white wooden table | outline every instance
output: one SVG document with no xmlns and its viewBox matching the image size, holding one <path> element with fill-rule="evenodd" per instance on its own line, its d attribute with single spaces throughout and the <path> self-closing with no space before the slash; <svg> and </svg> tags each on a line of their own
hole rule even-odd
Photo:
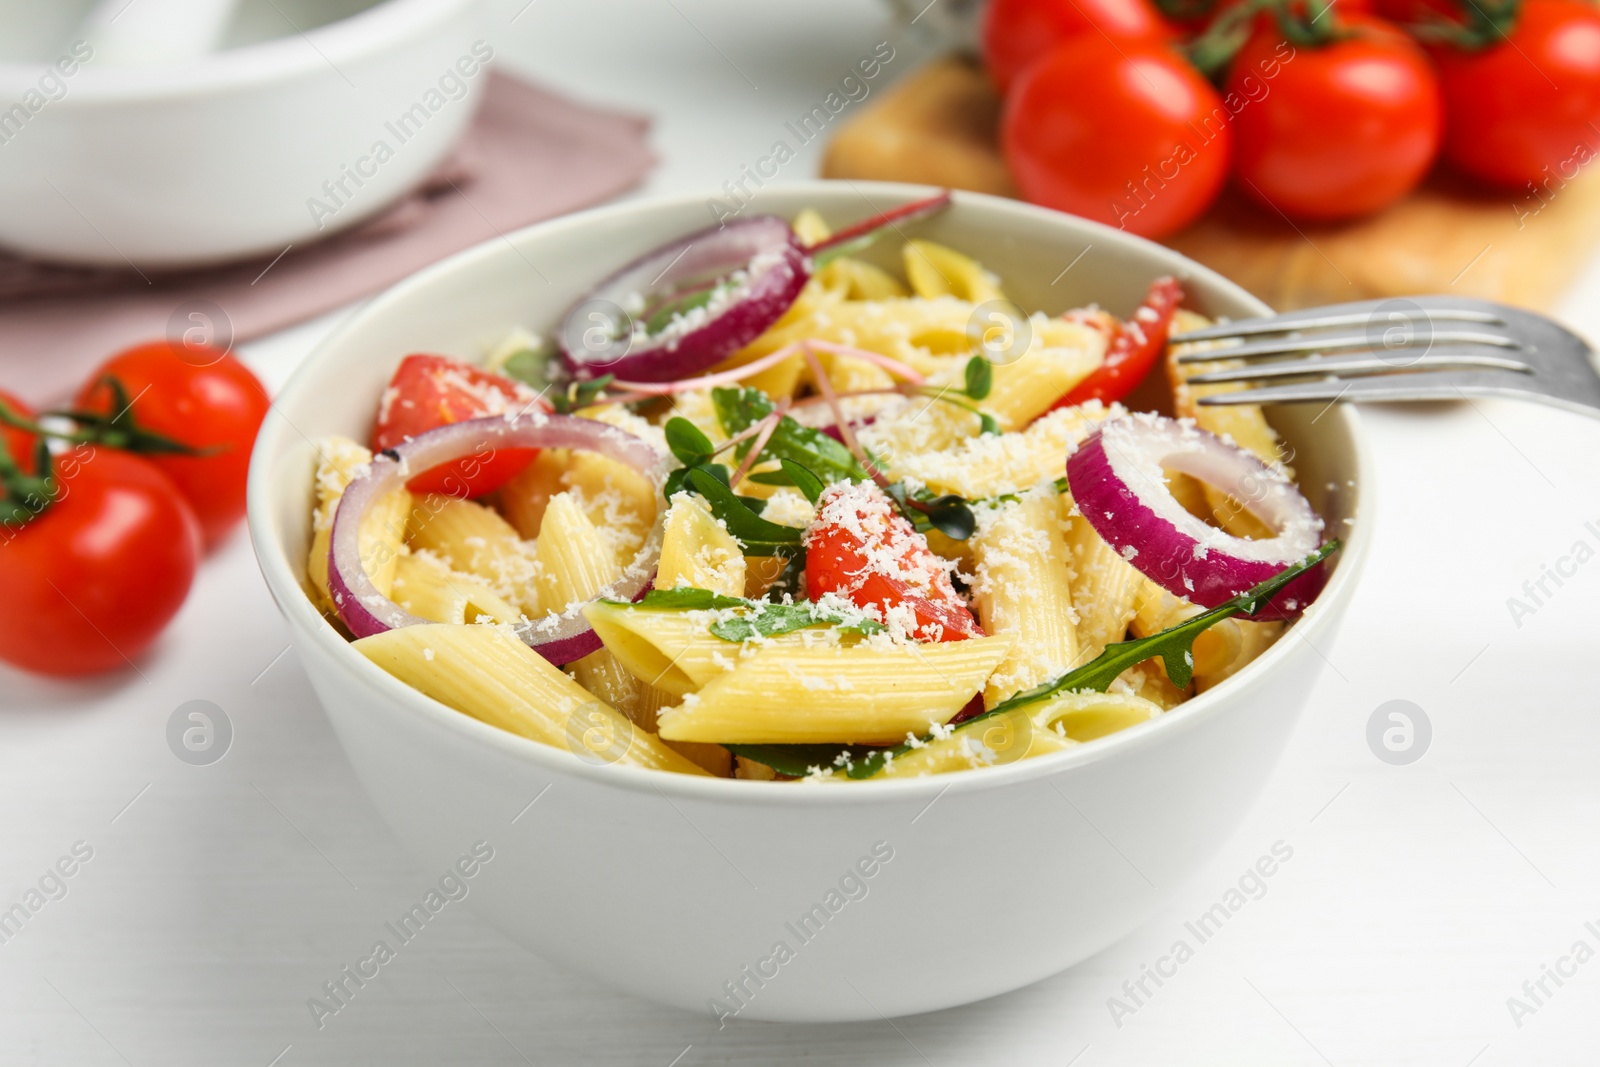
<svg viewBox="0 0 1600 1067">
<path fill-rule="evenodd" d="M 932 1016 L 831 1027 L 738 1024 L 718 1033 L 710 1020 L 625 999 L 543 964 L 463 909 L 450 909 L 319 1031 L 306 1004 L 433 876 L 403 854 L 355 782 L 296 661 L 241 530 L 206 563 L 194 594 L 156 654 L 128 674 L 71 687 L 0 673 L 0 910 L 19 899 L 81 841 L 93 852 L 24 928 L 0 947 L 0 1065 L 602 1064 L 1181 1064 L 1581 1064 L 1600 1060 L 1600 962 L 1561 962 L 1579 939 L 1600 952 L 1600 562 L 1584 562 L 1533 614 L 1514 621 L 1506 602 L 1581 542 L 1600 548 L 1600 422 L 1510 403 L 1369 414 L 1379 471 L 1377 552 L 1299 731 L 1265 796 L 1222 853 L 1147 927 L 1070 972 L 1000 999 Z M 887 38 L 898 50 L 878 84 L 912 67 L 918 52 L 865 0 L 764 4 L 694 0 L 504 0 L 493 39 L 507 64 L 592 99 L 652 113 L 662 164 L 643 193 L 713 192 L 754 162 L 858 60 Z M 164 734 L 173 709 L 196 698 L 224 708 L 236 732 L 225 760 L 202 768 L 175 760 Z M 1368 749 L 1367 721 L 1380 704 L 1402 698 L 1425 710 L 1432 745 L 1418 763 L 1391 767 Z M 1293 857 L 1203 945 L 1186 928 L 1279 841 Z M 249 347 L 244 356 L 275 387 L 339 315 Z M 1600 336 L 1600 268 L 1567 302 L 1567 319 Z M 1143 976 L 1182 938 L 1195 952 L 1159 987 Z M 783 169 L 785 178 L 814 175 L 819 141 Z M 987 907 L 951 916 L 979 938 Z M 1538 993 L 1545 965 L 1573 974 Z"/>
</svg>

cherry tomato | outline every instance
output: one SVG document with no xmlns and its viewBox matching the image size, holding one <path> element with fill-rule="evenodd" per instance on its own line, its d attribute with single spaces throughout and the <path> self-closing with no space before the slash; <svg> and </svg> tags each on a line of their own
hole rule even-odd
<svg viewBox="0 0 1600 1067">
<path fill-rule="evenodd" d="M 950 641 L 983 636 L 982 630 L 956 591 L 941 560 L 930 550 L 924 537 L 895 509 L 889 497 L 874 485 L 841 483 L 826 491 L 820 503 L 818 518 L 806 535 L 807 554 L 805 571 L 808 597 L 814 601 L 831 592 L 843 596 L 860 608 L 875 607 L 884 612 L 908 607 L 915 618 L 913 636 L 926 641 Z"/>
<path fill-rule="evenodd" d="M 1463 21 L 1463 14 L 1458 0 L 1375 0 L 1370 6 L 1371 12 L 1397 25 L 1423 24 L 1441 19 L 1459 23 Z M 1341 11 L 1346 9 L 1342 6 L 1345 0 L 1341 0 Z"/>
<path fill-rule="evenodd" d="M 1376 212 L 1402 197 L 1420 183 L 1438 154 L 1443 122 L 1438 84 L 1425 52 L 1398 29 L 1370 15 L 1339 15 L 1341 27 L 1350 34 L 1323 46 L 1288 46 L 1275 29 L 1255 34 L 1237 56 L 1226 89 L 1227 98 L 1240 101 L 1234 117 L 1235 143 L 1234 171 L 1241 190 L 1282 213 L 1298 219 L 1337 220 Z M 1251 100 L 1248 73 L 1276 60 L 1279 73 Z"/>
<path fill-rule="evenodd" d="M 166 474 L 193 508 L 208 546 L 217 543 L 245 512 L 246 483 L 252 444 L 271 403 L 266 390 L 250 371 L 230 354 L 203 346 L 164 341 L 133 347 L 109 359 L 87 380 L 75 399 L 80 409 L 114 415 L 115 393 L 103 379 L 117 378 L 131 403 L 131 420 L 137 426 L 205 451 L 201 455 L 143 454 L 143 458 Z"/>
<path fill-rule="evenodd" d="M 372 442 L 374 452 L 392 447 L 423 432 L 466 419 L 532 410 L 552 410 L 539 396 L 522 383 L 447 357 L 415 354 L 407 356 L 398 367 L 383 397 Z M 499 449 L 486 459 L 476 455 L 441 464 L 409 480 L 408 487 L 415 492 L 443 493 L 459 497 L 476 497 L 499 487 L 520 472 L 538 453 L 534 448 Z"/>
<path fill-rule="evenodd" d="M 1446 44 L 1433 48 L 1446 108 L 1445 157 L 1461 170 L 1486 181 L 1507 186 L 1552 182 L 1558 186 L 1575 176 L 1579 168 L 1600 152 L 1600 14 L 1592 5 L 1574 0 L 1524 0 L 1506 41 L 1472 53 Z"/>
<path fill-rule="evenodd" d="M 35 469 L 36 437 L 24 430 L 0 423 L 0 437 L 3 441 L 10 457 L 23 472 L 32 473 Z M 12 414 L 28 419 L 35 417 L 32 409 L 17 396 L 0 389 L 0 404 L 4 404 Z"/>
<path fill-rule="evenodd" d="M 1003 94 L 1023 71 L 1062 42 L 1087 30 L 1117 38 L 1171 40 L 1173 32 L 1148 0 L 991 0 L 985 11 L 981 30 L 983 55 L 988 69 Z"/>
<path fill-rule="evenodd" d="M 1162 277 L 1153 282 L 1144 301 L 1128 322 L 1119 326 L 1109 345 L 1103 364 L 1052 406 L 1056 408 L 1077 405 L 1096 399 L 1108 404 L 1126 397 L 1149 372 L 1165 350 L 1173 318 L 1183 296 L 1182 289 L 1172 277 Z"/>
<path fill-rule="evenodd" d="M 6 591 L 0 606 L 0 658 L 26 670 L 71 677 L 116 668 L 136 658 L 151 644 L 181 606 L 194 576 L 201 548 L 198 520 L 170 478 L 145 459 L 104 447 L 80 446 L 55 458 L 58 495 L 40 514 L 18 527 L 0 527 L 0 587 Z"/>
<path fill-rule="evenodd" d="M 1113 42 L 1098 34 L 1083 34 L 1064 43 L 1023 74 L 1007 99 L 1002 119 L 1002 146 L 1013 175 L 1027 200 L 1151 237 L 1169 235 L 1195 220 L 1212 202 L 1225 181 L 1232 152 L 1232 132 L 1223 105 L 1212 86 L 1169 47 L 1142 42 Z"/>
</svg>

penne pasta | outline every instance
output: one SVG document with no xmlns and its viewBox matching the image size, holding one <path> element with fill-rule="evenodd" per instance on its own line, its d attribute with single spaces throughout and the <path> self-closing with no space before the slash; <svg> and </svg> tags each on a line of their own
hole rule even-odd
<svg viewBox="0 0 1600 1067">
<path fill-rule="evenodd" d="M 1060 496 L 1060 505 L 1066 521 L 1065 539 L 1069 554 L 1072 600 L 1077 617 L 1080 659 L 1087 663 L 1102 653 L 1107 645 L 1123 640 L 1136 611 L 1136 601 L 1145 579 L 1134 567 L 1107 544 L 1087 521 L 1077 513 L 1069 495 Z"/>
<path fill-rule="evenodd" d="M 896 742 L 946 723 L 974 696 L 1011 647 L 1010 635 L 918 646 L 868 647 L 767 648 L 740 662 L 736 669 L 712 680 L 677 707 L 662 710 L 658 719 L 663 738 L 737 744 L 837 742 L 850 743 Z"/>
<path fill-rule="evenodd" d="M 721 639 L 710 632 L 709 626 L 721 616 L 717 612 L 643 608 L 604 602 L 588 604 L 583 613 L 602 640 L 630 673 L 640 680 L 678 696 L 695 691 L 713 679 L 734 669 L 740 661 L 768 648 L 798 649 L 819 646 L 853 646 L 860 638 L 823 625 L 742 644 Z"/>
<path fill-rule="evenodd" d="M 553 449 L 541 451 L 525 468 L 495 494 L 501 512 L 521 537 L 531 539 L 538 537 L 549 500 L 558 493 L 572 491 L 602 539 L 609 543 L 619 562 L 625 566 L 638 550 L 656 516 L 658 494 L 650 481 L 628 466 L 592 452 Z M 620 427 L 665 449 L 660 431 L 617 406 L 585 410 L 579 414 Z"/>
<path fill-rule="evenodd" d="M 1061 409 L 1045 415 L 1020 432 L 970 437 L 948 448 L 926 454 L 903 448 L 895 451 L 890 466 L 895 476 L 914 479 L 937 493 L 954 493 L 973 500 L 1026 490 L 1044 481 L 1063 477 L 1068 452 L 1093 431 L 1099 422 L 1123 411 L 1120 405 L 1105 406 L 1097 402 Z M 870 447 L 878 442 L 872 427 L 861 436 Z"/>
<path fill-rule="evenodd" d="M 522 620 L 522 613 L 476 578 L 452 570 L 429 552 L 415 552 L 399 558 L 394 576 L 391 597 L 408 612 L 431 621 L 447 623 L 474 623 L 485 619 L 496 623 L 515 624 Z"/>
<path fill-rule="evenodd" d="M 1285 624 L 1279 621 L 1266 621 L 1230 620 L 1235 622 L 1239 637 L 1237 649 L 1233 656 L 1221 662 L 1217 660 L 1201 663 L 1197 654 L 1196 673 L 1193 686 L 1197 692 L 1205 692 L 1231 677 L 1250 663 L 1269 647 L 1282 635 Z"/>
<path fill-rule="evenodd" d="M 1204 610 L 1185 599 L 1177 598 L 1148 579 L 1141 578 L 1141 586 L 1136 598 L 1136 609 L 1130 628 L 1136 636 L 1144 637 L 1170 628 Z M 1194 669 L 1196 673 L 1213 673 L 1221 670 L 1236 659 L 1241 649 L 1240 620 L 1230 618 L 1217 623 L 1197 636 L 1193 644 Z"/>
<path fill-rule="evenodd" d="M 816 209 L 808 208 L 797 214 L 791 222 L 792 230 L 803 245 L 812 246 L 820 243 L 832 235 L 832 230 Z"/>
<path fill-rule="evenodd" d="M 893 275 L 867 262 L 847 257 L 843 257 L 828 263 L 817 275 L 823 287 L 845 300 L 856 301 L 874 301 L 901 298 L 908 296 L 907 289 Z"/>
<path fill-rule="evenodd" d="M 978 531 L 971 540 L 977 565 L 973 583 L 974 601 L 985 633 L 1012 635 L 1013 641 L 1009 652 L 989 678 L 983 693 L 988 708 L 1016 693 L 1062 674 L 1081 663 L 1071 591 L 1071 577 L 1056 495 L 1053 489 L 1030 491 L 1019 501 L 981 512 Z"/>
<path fill-rule="evenodd" d="M 949 736 L 929 741 L 887 762 L 875 777 L 916 777 L 949 773 L 1014 762 L 1074 747 L 1078 743 L 1051 730 L 1035 730 L 1028 708 L 1019 708 L 955 728 Z"/>
<path fill-rule="evenodd" d="M 735 760 L 734 778 L 746 780 L 754 780 L 771 781 L 777 778 L 776 773 L 772 767 L 739 755 Z"/>
<path fill-rule="evenodd" d="M 692 761 L 713 776 L 732 777 L 734 769 L 734 757 L 728 749 L 718 744 L 664 740 L 662 743 Z M 660 709 L 674 705 L 678 701 L 676 696 L 640 681 L 639 690 L 631 717 L 638 726 L 654 734 L 658 729 L 657 717 Z"/>
<path fill-rule="evenodd" d="M 1160 705 L 1133 694 L 1083 692 L 1061 694 L 1030 710 L 1035 734 L 1051 732 L 1077 742 L 1091 741 L 1158 717 L 1164 712 Z"/>
<path fill-rule="evenodd" d="M 355 641 L 352 646 L 384 670 L 433 699 L 498 728 L 555 747 L 569 748 L 593 762 L 607 762 L 692 774 L 705 774 L 704 770 L 630 722 L 499 626 L 439 624 L 401 627 Z"/>
<path fill-rule="evenodd" d="M 1083 347 L 1043 347 L 1037 344 L 1015 361 L 994 365 L 992 391 L 980 406 L 995 417 L 1002 430 L 1014 430 L 1028 425 L 1099 367 L 1103 359 L 1103 346 Z M 1086 338 L 1098 340 L 1098 335 L 1085 331 Z"/>
<path fill-rule="evenodd" d="M 667 589 L 688 585 L 731 596 L 743 596 L 746 584 L 746 561 L 740 545 L 714 517 L 698 497 L 685 493 L 677 496 L 668 508 L 655 587 Z"/>
<path fill-rule="evenodd" d="M 903 266 L 912 290 L 918 297 L 929 298 L 952 296 L 976 304 L 1006 299 L 997 279 L 970 257 L 932 241 L 916 239 L 906 242 L 902 249 Z"/>
<path fill-rule="evenodd" d="M 1194 691 L 1194 680 L 1187 686 L 1181 688 L 1173 684 L 1167 675 L 1164 666 L 1159 659 L 1151 659 L 1123 672 L 1112 686 L 1110 691 L 1131 693 L 1155 704 L 1165 710 L 1171 710 L 1189 698 Z"/>
<path fill-rule="evenodd" d="M 482 504 L 437 494 L 426 494 L 418 498 L 408 518 L 408 542 L 413 549 L 431 552 L 453 570 L 473 575 L 529 616 L 539 613 L 537 597 L 532 581 L 536 568 L 532 553 L 511 525 L 498 512 Z"/>
<path fill-rule="evenodd" d="M 622 570 L 613 549 L 602 540 L 571 491 L 552 497 L 546 509 L 534 555 L 536 566 L 535 584 L 542 613 L 561 613 L 598 595 L 621 576 Z M 637 699 L 638 685 L 613 653 L 603 648 L 571 664 L 572 675 L 588 690 L 615 707 L 628 711 Z"/>
</svg>

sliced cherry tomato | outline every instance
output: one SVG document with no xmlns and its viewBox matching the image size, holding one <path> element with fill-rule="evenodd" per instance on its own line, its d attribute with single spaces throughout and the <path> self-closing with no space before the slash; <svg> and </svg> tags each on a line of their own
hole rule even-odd
<svg viewBox="0 0 1600 1067">
<path fill-rule="evenodd" d="M 1003 94 L 1023 71 L 1062 42 L 1085 31 L 1103 33 L 1117 39 L 1171 40 L 1175 34 L 1148 0 L 991 0 L 985 11 L 981 30 L 983 54 L 988 70 Z"/>
<path fill-rule="evenodd" d="M 1098 33 L 1085 33 L 1066 41 L 1019 77 L 1001 118 L 1004 155 L 1023 195 L 1032 202 L 1093 219 L 1147 237 L 1165 236 L 1193 222 L 1212 202 L 1227 178 L 1232 151 L 1232 131 L 1220 98 L 1208 82 L 1170 47 L 1139 41 L 1112 41 Z"/>
<path fill-rule="evenodd" d="M 142 457 L 167 475 L 192 507 L 207 545 L 215 545 L 245 513 L 248 465 L 255 437 L 270 406 L 270 398 L 258 379 L 235 357 L 217 348 L 165 341 L 134 347 L 114 356 L 89 377 L 75 398 L 78 409 L 116 416 L 117 393 L 105 379 L 116 378 L 132 407 L 127 414 L 134 425 L 202 451 L 196 455 L 146 453 Z"/>
<path fill-rule="evenodd" d="M 401 361 L 382 400 L 372 442 L 373 451 L 391 448 L 409 438 L 444 425 L 468 419 L 533 410 L 551 411 L 551 407 L 523 383 L 444 356 L 413 354 Z M 534 448 L 499 449 L 488 457 L 474 455 L 437 466 L 409 480 L 408 487 L 415 492 L 441 493 L 459 497 L 475 497 L 496 489 L 520 472 L 538 453 Z"/>
<path fill-rule="evenodd" d="M 0 435 L 11 458 L 24 473 L 32 473 L 35 469 L 36 437 L 27 431 L 0 423 Z M 26 403 L 11 393 L 0 389 L 0 401 L 12 414 L 31 420 L 35 413 Z"/>
<path fill-rule="evenodd" d="M 983 636 L 983 632 L 953 586 L 943 562 L 929 549 L 926 539 L 895 508 L 888 496 L 872 483 L 839 483 L 824 492 L 817 517 L 806 536 L 807 596 L 814 601 L 830 593 L 841 595 L 860 608 L 875 608 L 886 614 L 909 608 L 915 623 L 906 627 L 916 639 L 927 641 L 951 641 Z"/>
<path fill-rule="evenodd" d="M 1182 286 L 1172 277 L 1161 277 L 1152 283 L 1144 301 L 1127 323 L 1119 324 L 1110 342 L 1103 364 L 1054 404 L 1053 408 L 1082 404 L 1094 399 L 1108 404 L 1126 397 L 1151 370 L 1165 351 L 1173 317 L 1183 298 Z"/>
<path fill-rule="evenodd" d="M 1443 44 L 1433 48 L 1446 108 L 1445 157 L 1458 168 L 1484 181 L 1512 187 L 1525 187 L 1528 183 L 1559 188 L 1600 152 L 1600 13 L 1593 5 L 1572 0 L 1524 0 L 1505 41 L 1474 52 Z"/>
<path fill-rule="evenodd" d="M 1225 91 L 1245 102 L 1234 116 L 1235 145 L 1234 172 L 1242 192 L 1296 219 L 1338 220 L 1377 212 L 1411 191 L 1424 178 L 1438 154 L 1443 125 L 1438 83 L 1424 50 L 1394 26 L 1370 15 L 1339 13 L 1339 33 L 1329 44 L 1288 46 L 1275 26 L 1254 35 L 1238 53 Z M 1249 100 L 1245 78 L 1261 64 L 1279 60 L 1279 73 L 1264 96 Z"/>
<path fill-rule="evenodd" d="M 56 496 L 38 515 L 19 526 L 0 526 L 0 587 L 6 591 L 0 606 L 0 659 L 31 671 L 62 676 L 80 675 L 121 667 L 145 651 L 181 606 L 193 580 L 201 548 L 200 528 L 191 509 L 171 479 L 143 458 L 101 446 L 80 446 L 55 458 Z"/>
</svg>

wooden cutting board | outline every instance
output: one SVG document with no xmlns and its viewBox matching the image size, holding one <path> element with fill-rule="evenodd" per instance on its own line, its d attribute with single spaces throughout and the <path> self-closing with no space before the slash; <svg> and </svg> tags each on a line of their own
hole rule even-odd
<svg viewBox="0 0 1600 1067">
<path fill-rule="evenodd" d="M 1447 293 L 1483 297 L 1542 310 L 1550 309 L 1591 256 L 1600 237 L 1600 167 L 1541 197 L 1477 192 L 1441 174 L 1386 212 L 1351 224 L 1297 226 L 1229 190 L 1201 221 L 1164 243 L 1230 277 L 1277 309 L 1288 309 L 1362 299 L 1426 293 Z M 823 163 L 823 177 L 907 181 L 1013 196 L 1018 194 L 997 146 L 1000 100 L 980 67 L 964 58 L 952 57 L 932 63 L 901 82 L 841 128 L 829 145 Z"/>
</svg>

